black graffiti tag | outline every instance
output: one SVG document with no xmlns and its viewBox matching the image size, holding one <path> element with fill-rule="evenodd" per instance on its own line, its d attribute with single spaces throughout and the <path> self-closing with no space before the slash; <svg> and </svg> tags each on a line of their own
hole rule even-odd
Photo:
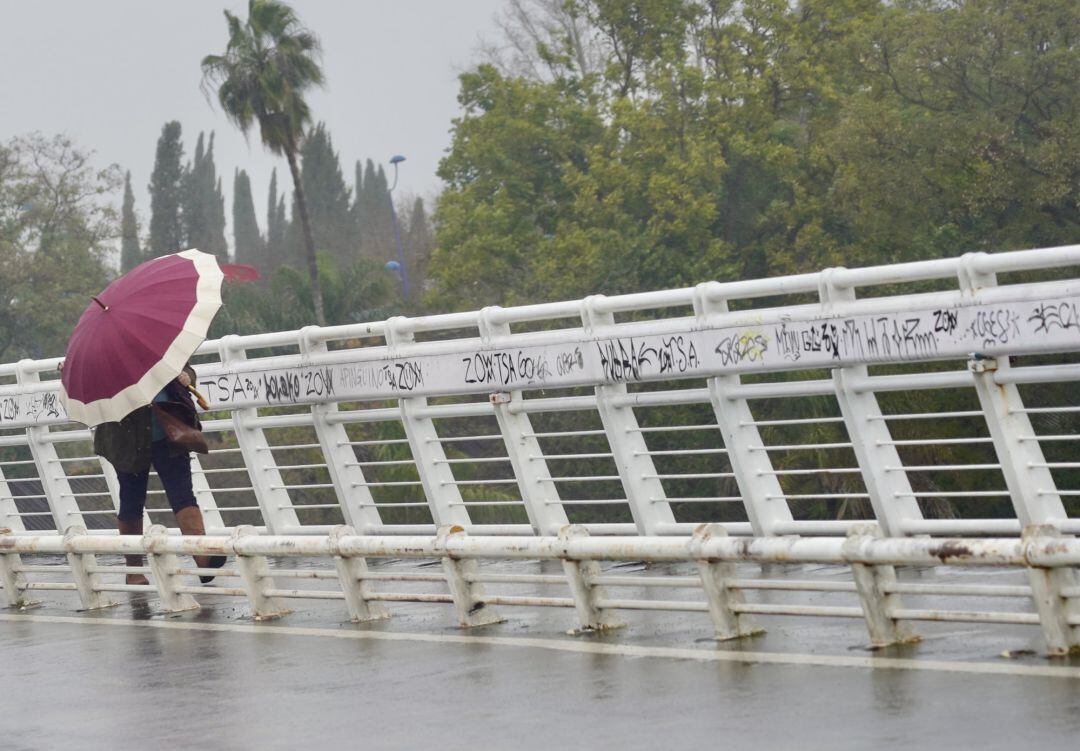
<svg viewBox="0 0 1080 751">
<path fill-rule="evenodd" d="M 1055 329 L 1067 330 L 1074 329 L 1080 329 L 1080 316 L 1075 305 L 1067 302 L 1055 304 L 1038 303 L 1027 320 L 1035 325 L 1034 333 L 1049 333 Z"/>
<path fill-rule="evenodd" d="M 722 365 L 726 366 L 735 365 L 745 362 L 755 362 L 764 358 L 765 353 L 768 349 L 768 338 L 761 333 L 745 333 L 743 334 L 733 334 L 722 339 L 715 348 L 715 352 L 720 356 Z"/>
</svg>

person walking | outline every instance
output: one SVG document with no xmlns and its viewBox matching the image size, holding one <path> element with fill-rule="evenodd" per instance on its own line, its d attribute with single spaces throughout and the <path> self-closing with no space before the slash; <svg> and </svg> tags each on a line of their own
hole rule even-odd
<svg viewBox="0 0 1080 751">
<path fill-rule="evenodd" d="M 168 442 L 155 405 L 167 404 L 183 413 L 188 424 L 198 428 L 195 406 L 188 388 L 195 380 L 195 371 L 188 365 L 156 395 L 151 405 L 139 407 L 117 422 L 106 422 L 97 426 L 94 432 L 94 452 L 109 461 L 116 470 L 120 493 L 120 505 L 116 524 L 121 535 L 142 535 L 150 467 L 157 472 L 182 534 L 186 536 L 206 534 L 203 518 L 193 491 L 189 449 Z M 225 556 L 193 556 L 197 568 L 220 568 L 226 561 Z M 145 575 L 128 573 L 125 580 L 127 584 L 149 584 Z M 128 566 L 144 566 L 144 556 L 130 555 L 125 558 Z M 200 575 L 200 581 L 205 584 L 213 580 L 214 576 Z"/>
</svg>

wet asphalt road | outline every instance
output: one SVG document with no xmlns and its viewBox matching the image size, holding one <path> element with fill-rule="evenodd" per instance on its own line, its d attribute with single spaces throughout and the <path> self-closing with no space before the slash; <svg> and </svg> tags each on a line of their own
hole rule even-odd
<svg viewBox="0 0 1080 751">
<path fill-rule="evenodd" d="M 626 628 L 599 635 L 567 636 L 568 613 L 514 609 L 505 623 L 464 632 L 452 627 L 446 605 L 395 605 L 391 620 L 360 626 L 344 622 L 340 603 L 305 602 L 283 620 L 253 624 L 240 600 L 203 597 L 201 612 L 165 616 L 148 595 L 120 594 L 120 606 L 95 614 L 77 613 L 68 593 L 46 592 L 43 606 L 23 611 L 0 611 L 0 749 L 144 749 L 148 747 L 226 749 L 356 748 L 373 749 L 657 749 L 699 747 L 742 749 L 1076 748 L 1080 740 L 1080 660 L 1049 660 L 1034 654 L 1004 660 L 1001 651 L 1040 650 L 1037 630 L 943 624 L 922 624 L 923 643 L 871 653 L 857 647 L 866 639 L 861 622 L 774 618 L 764 621 L 768 634 L 736 644 L 709 641 L 708 621 L 670 614 L 633 614 Z"/>
</svg>

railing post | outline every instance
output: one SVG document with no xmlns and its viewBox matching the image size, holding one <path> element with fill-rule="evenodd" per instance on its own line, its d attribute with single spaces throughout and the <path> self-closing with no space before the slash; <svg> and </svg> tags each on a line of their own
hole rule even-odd
<svg viewBox="0 0 1080 751">
<path fill-rule="evenodd" d="M 1080 651 L 1080 626 L 1070 624 L 1070 618 L 1080 617 L 1080 600 L 1068 597 L 1068 590 L 1076 591 L 1079 579 L 1075 568 L 1069 567 L 1046 568 L 1029 564 L 1027 571 L 1033 599 L 1049 654 L 1062 655 Z M 1024 542 L 1031 545 L 1044 541 L 1064 538 L 1057 528 L 1050 525 L 1029 525 L 1024 528 L 1022 535 Z"/>
<path fill-rule="evenodd" d="M 92 610 L 110 607 L 117 605 L 116 601 L 110 600 L 106 593 L 101 590 L 101 575 L 97 571 L 96 556 L 91 553 L 79 553 L 75 551 L 75 540 L 87 536 L 86 528 L 78 526 L 71 526 L 64 532 L 64 544 L 67 551 L 67 558 L 82 605 L 85 610 Z"/>
<path fill-rule="evenodd" d="M 605 598 L 607 593 L 605 588 L 594 583 L 601 575 L 599 563 L 595 561 L 578 561 L 570 557 L 567 544 L 574 539 L 590 536 L 587 529 L 580 525 L 567 525 L 560 530 L 559 538 L 564 544 L 562 564 L 575 605 L 579 627 L 572 632 L 577 634 L 600 630 L 619 628 L 625 625 L 613 617 L 612 612 L 602 607 L 600 603 Z"/>
<path fill-rule="evenodd" d="M 237 442 L 242 454 L 263 519 L 269 533 L 282 534 L 299 526 L 299 520 L 287 492 L 283 487 L 283 481 L 263 430 L 251 422 L 258 414 L 256 408 L 244 408 L 233 411 L 232 418 Z M 227 335 L 220 340 L 220 361 L 227 367 L 234 362 L 245 360 L 246 354 L 237 335 Z"/>
<path fill-rule="evenodd" d="M 777 525 L 792 521 L 792 515 L 768 453 L 763 447 L 764 443 L 746 399 L 732 395 L 732 389 L 742 384 L 739 375 L 722 375 L 707 378 L 710 399 L 731 467 L 754 535 L 759 536 L 773 536 Z M 711 313 L 724 313 L 728 311 L 727 301 L 709 294 L 710 288 L 719 283 L 712 282 L 699 285 L 694 295 L 695 315 L 703 323 Z"/>
<path fill-rule="evenodd" d="M 339 525 L 331 529 L 329 535 L 330 544 L 335 554 L 334 559 L 340 585 L 344 594 L 351 620 L 356 623 L 388 618 L 389 614 L 383 604 L 371 599 L 371 586 L 367 580 L 368 569 L 365 558 L 344 556 L 340 552 L 340 538 L 356 535 L 355 529 L 346 525 Z"/>
<path fill-rule="evenodd" d="M 843 557 L 849 562 L 860 603 L 869 633 L 872 647 L 877 648 L 899 643 L 913 642 L 920 640 L 908 624 L 893 617 L 892 613 L 902 607 L 901 599 L 898 594 L 888 592 L 889 587 L 896 582 L 895 568 L 890 565 L 870 565 L 859 562 L 861 547 L 883 537 L 878 524 L 859 524 L 852 527 L 849 531 L 843 547 Z"/>
<path fill-rule="evenodd" d="M 996 375 L 1009 371 L 1009 357 L 986 357 L 974 352 L 968 366 L 1015 511 L 1022 526 L 1058 523 L 1068 517 L 1042 450 L 1015 383 L 997 383 Z M 980 289 L 997 286 L 996 275 L 981 273 L 978 269 L 978 260 L 986 254 L 969 252 L 962 257 L 958 274 L 962 292 L 974 296 Z"/>
<path fill-rule="evenodd" d="M 199 609 L 199 604 L 190 594 L 176 592 L 176 578 L 181 574 L 174 573 L 180 566 L 178 556 L 167 551 L 168 529 L 157 523 L 148 529 L 141 540 L 146 553 L 153 580 L 162 601 L 163 609 L 167 612 L 176 612 Z"/>
<path fill-rule="evenodd" d="M 243 586 L 252 609 L 253 618 L 257 621 L 271 619 L 282 616 L 291 612 L 279 598 L 265 595 L 265 591 L 276 588 L 267 558 L 261 555 L 251 555 L 240 552 L 236 545 L 245 537 L 258 535 L 250 525 L 240 525 L 234 531 L 231 538 L 234 554 L 241 576 Z"/>
<path fill-rule="evenodd" d="M 196 453 L 190 455 L 193 491 L 199 507 L 202 512 L 206 531 L 211 534 L 227 529 L 209 483 L 203 470 L 202 464 Z"/>
<path fill-rule="evenodd" d="M 0 467 L 0 528 L 18 531 L 25 531 L 25 526 L 22 518 L 19 514 L 18 509 L 4 474 L 2 465 Z"/>
<path fill-rule="evenodd" d="M 876 520 L 886 536 L 904 536 L 904 522 L 921 520 L 923 516 L 889 429 L 873 392 L 856 390 L 852 385 L 870 376 L 865 364 L 833 368 L 833 379 L 837 399 L 844 422 Z M 824 310 L 829 311 L 835 302 L 855 301 L 855 294 L 853 288 L 835 285 L 835 275 L 844 269 L 836 268 L 823 271 L 820 276 L 819 296 Z"/>
<path fill-rule="evenodd" d="M 522 402 L 522 391 L 513 391 L 492 393 L 490 399 L 531 526 L 537 535 L 553 535 L 569 522 L 539 442 L 535 436 L 530 419 L 526 413 L 515 411 L 514 406 Z M 482 308 L 479 321 L 479 329 L 483 343 L 490 344 L 498 337 L 509 336 L 511 332 L 508 323 L 493 320 L 499 306 Z"/>
<path fill-rule="evenodd" d="M 3 585 L 4 594 L 8 607 L 23 609 L 37 605 L 41 602 L 30 599 L 27 595 L 27 580 L 21 569 L 21 556 L 17 553 L 0 552 L 0 581 Z M 0 528 L 0 540 L 7 535 L 11 535 L 12 530 L 8 528 Z"/>
<path fill-rule="evenodd" d="M 66 476 L 54 444 L 47 439 L 51 429 L 47 426 L 32 426 L 26 428 L 27 440 L 57 531 L 62 534 L 68 527 L 75 525 L 85 526 L 81 512 Z M 40 377 L 37 371 L 32 370 L 33 360 L 25 359 L 16 364 L 16 376 L 18 384 L 22 386 L 39 383 Z"/>
<path fill-rule="evenodd" d="M 457 485 L 432 419 L 417 414 L 428 405 L 425 397 L 399 396 L 402 423 L 434 522 L 437 526 L 450 525 L 470 525 L 470 518 Z M 407 328 L 407 318 L 395 317 L 387 321 L 386 340 L 390 354 L 397 357 L 400 346 L 413 342 L 414 336 Z"/>
<path fill-rule="evenodd" d="M 634 522 L 640 534 L 653 536 L 676 522 L 662 483 L 658 478 L 654 463 L 632 407 L 617 405 L 616 400 L 629 392 L 625 383 L 599 384 L 595 388 L 597 407 L 613 456 Z M 582 304 L 581 317 L 586 333 L 598 333 L 601 329 L 614 327 L 614 316 L 609 312 L 605 312 L 597 308 L 604 296 L 594 295 L 585 298 Z"/>
<path fill-rule="evenodd" d="M 1067 514 L 1039 442 L 1027 414 L 1023 412 L 1023 403 L 1015 384 L 997 384 L 995 374 L 1009 370 L 1007 358 L 971 359 L 968 364 L 991 437 L 1017 517 L 1023 526 L 1038 524 L 1055 524 L 1067 518 Z"/>
<path fill-rule="evenodd" d="M 720 524 L 701 524 L 694 531 L 690 546 L 695 555 L 702 585 L 715 630 L 715 639 L 720 640 L 727 640 L 764 633 L 764 629 L 756 627 L 751 615 L 737 612 L 735 606 L 742 604 L 744 600 L 741 591 L 730 587 L 727 582 L 735 577 L 736 570 L 733 562 L 712 560 L 700 556 L 700 551 L 703 544 L 712 537 L 727 537 L 727 530 Z"/>
<path fill-rule="evenodd" d="M 338 404 L 334 402 L 312 404 L 312 420 L 336 495 L 341 506 L 345 522 L 353 528 L 363 531 L 380 526 L 383 522 L 362 470 L 357 464 L 357 458 L 343 424 L 330 421 L 329 416 L 339 412 Z M 300 330 L 300 353 L 306 359 L 313 355 L 327 352 L 326 342 L 314 336 L 320 328 L 316 326 L 308 326 Z"/>
<path fill-rule="evenodd" d="M 483 586 L 473 580 L 478 570 L 477 561 L 470 559 L 460 560 L 447 551 L 447 542 L 453 536 L 466 534 L 460 526 L 444 525 L 438 529 L 434 548 L 440 555 L 443 569 L 449 590 L 454 603 L 460 627 L 469 628 L 503 622 L 505 618 L 501 617 L 496 609 L 485 604 Z"/>
</svg>

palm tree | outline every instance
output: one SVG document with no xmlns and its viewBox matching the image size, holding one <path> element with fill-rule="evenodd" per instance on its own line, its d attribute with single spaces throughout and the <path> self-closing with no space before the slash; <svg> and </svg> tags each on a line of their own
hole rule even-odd
<svg viewBox="0 0 1080 751">
<path fill-rule="evenodd" d="M 273 153 L 286 156 L 290 169 L 301 223 L 316 319 L 319 325 L 325 325 L 323 300 L 310 221 L 297 158 L 300 142 L 311 119 L 310 110 L 304 98 L 307 89 L 323 85 L 324 77 L 318 61 L 321 50 L 317 37 L 303 26 L 292 8 L 278 0 L 249 0 L 246 23 L 225 9 L 229 38 L 224 55 L 208 55 L 202 60 L 203 88 L 207 94 L 216 85 L 218 101 L 227 116 L 246 136 L 254 122 L 258 122 L 263 144 Z"/>
</svg>

